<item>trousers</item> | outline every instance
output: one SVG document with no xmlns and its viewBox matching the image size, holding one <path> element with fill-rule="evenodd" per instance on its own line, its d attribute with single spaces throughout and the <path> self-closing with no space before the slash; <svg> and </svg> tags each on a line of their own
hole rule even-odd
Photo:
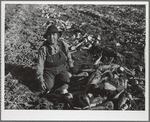
<svg viewBox="0 0 150 122">
<path fill-rule="evenodd" d="M 44 82 L 48 90 L 51 90 L 54 86 L 54 85 L 56 81 L 58 85 L 68 84 L 70 81 L 70 80 L 69 76 L 67 72 L 66 65 L 64 64 L 62 65 L 61 65 L 57 67 L 44 68 L 44 75 L 43 73 Z"/>
</svg>

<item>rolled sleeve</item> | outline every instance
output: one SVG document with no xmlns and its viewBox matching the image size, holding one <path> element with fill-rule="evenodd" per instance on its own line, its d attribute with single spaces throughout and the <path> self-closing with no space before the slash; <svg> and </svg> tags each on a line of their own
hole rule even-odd
<svg viewBox="0 0 150 122">
<path fill-rule="evenodd" d="M 37 67 L 36 71 L 37 79 L 41 81 L 44 81 L 43 76 L 44 64 L 46 57 L 46 47 L 45 46 L 41 46 L 38 52 L 38 60 Z"/>
<path fill-rule="evenodd" d="M 68 47 L 68 44 L 63 41 L 62 41 L 64 44 L 65 49 L 67 58 L 67 62 L 69 65 L 69 67 L 74 67 L 74 63 L 73 65 L 74 61 L 72 59 L 71 54 Z"/>
</svg>

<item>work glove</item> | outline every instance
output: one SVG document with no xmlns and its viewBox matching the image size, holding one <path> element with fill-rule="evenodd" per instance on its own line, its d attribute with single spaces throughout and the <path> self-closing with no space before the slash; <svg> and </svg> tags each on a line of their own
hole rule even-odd
<svg viewBox="0 0 150 122">
<path fill-rule="evenodd" d="M 75 67 L 70 67 L 70 70 L 72 74 L 76 74 L 78 71 L 79 70 Z"/>
</svg>

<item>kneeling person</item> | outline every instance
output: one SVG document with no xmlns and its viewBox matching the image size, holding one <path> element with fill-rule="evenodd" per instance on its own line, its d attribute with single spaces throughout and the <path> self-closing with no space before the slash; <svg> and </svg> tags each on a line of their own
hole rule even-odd
<svg viewBox="0 0 150 122">
<path fill-rule="evenodd" d="M 70 69 L 72 73 L 76 73 L 77 71 L 78 70 L 74 67 L 72 58 L 68 48 L 68 45 L 64 42 L 60 40 L 59 39 L 61 35 L 61 31 L 58 30 L 55 25 L 50 25 L 52 26 L 49 26 L 45 34 L 44 33 L 44 38 L 46 38 L 46 40 L 40 48 L 38 52 L 38 63 L 36 72 L 37 78 L 39 82 L 40 87 L 44 90 L 48 90 L 49 91 L 53 88 L 55 81 L 55 79 L 56 77 L 60 79 L 64 84 L 68 84 L 70 81 L 67 71 L 66 66 L 68 62 Z"/>
</svg>

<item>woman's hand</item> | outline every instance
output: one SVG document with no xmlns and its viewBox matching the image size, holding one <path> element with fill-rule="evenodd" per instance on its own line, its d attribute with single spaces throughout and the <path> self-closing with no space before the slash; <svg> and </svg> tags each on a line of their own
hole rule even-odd
<svg viewBox="0 0 150 122">
<path fill-rule="evenodd" d="M 39 86 L 44 90 L 46 90 L 46 86 L 44 82 L 45 81 L 39 81 Z"/>
</svg>

